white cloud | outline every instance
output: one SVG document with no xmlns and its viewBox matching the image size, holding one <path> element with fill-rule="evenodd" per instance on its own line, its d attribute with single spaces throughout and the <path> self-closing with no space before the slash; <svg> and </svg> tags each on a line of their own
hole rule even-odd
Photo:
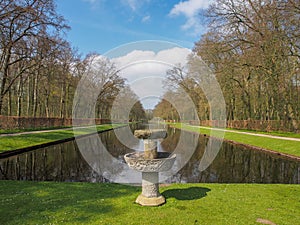
<svg viewBox="0 0 300 225">
<path fill-rule="evenodd" d="M 214 0 L 187 0 L 189 1 L 180 2 L 174 6 L 171 10 L 169 14 L 170 17 L 178 16 L 182 15 L 186 17 L 186 23 L 180 27 L 184 30 L 193 30 L 195 35 L 199 34 L 203 28 L 201 24 L 201 22 L 198 17 L 198 13 L 203 9 L 207 9 L 212 2 L 214 2 Z"/>
<path fill-rule="evenodd" d="M 148 16 L 144 16 L 142 19 L 142 21 L 143 23 L 148 22 L 150 21 L 151 17 L 150 15 L 146 15 Z"/>
<path fill-rule="evenodd" d="M 129 7 L 133 12 L 137 11 L 143 4 L 148 3 L 152 0 L 120 0 L 120 3 L 124 5 L 125 6 Z M 106 1 L 107 0 L 83 0 L 81 1 L 89 3 L 92 7 L 95 7 L 99 5 L 99 3 Z"/>
<path fill-rule="evenodd" d="M 93 4 L 99 1 L 97 0 L 82 0 L 85 2 L 89 2 L 87 3 Z"/>
<path fill-rule="evenodd" d="M 134 11 L 136 11 L 138 3 L 138 1 L 136 0 L 122 0 L 123 4 L 127 5 Z"/>
<path fill-rule="evenodd" d="M 112 60 L 118 68 L 122 69 L 122 73 L 125 78 L 130 82 L 134 80 L 139 79 L 144 77 L 155 76 L 165 76 L 167 70 L 180 63 L 180 64 L 185 65 L 187 62 L 187 56 L 192 52 L 188 49 L 184 48 L 174 47 L 174 48 L 162 50 L 156 53 L 154 51 L 134 50 L 130 52 L 126 55 L 118 58 L 113 58 Z"/>
<path fill-rule="evenodd" d="M 187 18 L 192 17 L 196 15 L 200 9 L 206 9 L 210 5 L 212 1 L 210 0 L 190 0 L 182 2 L 181 2 L 175 5 L 172 9 L 170 13 L 170 15 L 174 15 L 176 16 L 182 14 L 184 14 Z"/>
<path fill-rule="evenodd" d="M 121 1 L 124 5 L 129 6 L 129 7 L 132 11 L 136 11 L 142 4 L 150 2 L 150 0 L 121 0 Z"/>
<path fill-rule="evenodd" d="M 93 7 L 99 6 L 97 5 L 103 0 L 83 0 L 83 2 L 87 2 L 88 3 Z"/>
<path fill-rule="evenodd" d="M 122 57 L 114 58 L 112 60 L 116 65 L 118 69 L 121 69 L 120 73 L 122 77 L 126 78 L 131 87 L 136 94 L 142 99 L 147 99 L 144 101 L 148 102 L 148 103 L 144 103 L 146 108 L 150 108 L 154 106 L 158 102 L 160 97 L 164 94 L 164 90 L 162 81 L 166 78 L 166 71 L 179 64 L 184 65 L 187 63 L 187 56 L 192 52 L 188 49 L 184 48 L 175 47 L 168 49 L 162 50 L 156 53 L 153 51 L 149 51 L 135 50 Z M 152 105 L 150 105 L 149 100 L 149 96 L 151 99 Z"/>
</svg>

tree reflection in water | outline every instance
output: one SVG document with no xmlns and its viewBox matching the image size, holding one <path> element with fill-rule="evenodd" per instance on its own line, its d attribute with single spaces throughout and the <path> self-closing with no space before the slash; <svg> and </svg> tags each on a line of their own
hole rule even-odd
<svg viewBox="0 0 300 225">
<path fill-rule="evenodd" d="M 246 147 L 224 142 L 221 149 L 212 164 L 205 170 L 200 172 L 199 167 L 199 163 L 204 151 L 205 145 L 208 141 L 208 137 L 200 136 L 196 150 L 189 161 L 179 172 L 168 179 L 167 182 L 195 183 L 202 182 L 235 183 L 289 183 L 300 184 L 300 162 L 296 160 L 264 152 L 246 148 Z M 82 156 L 76 145 L 75 140 L 63 143 L 43 148 L 6 158 L 0 159 L 0 179 L 19 180 L 52 181 L 73 181 L 96 182 L 110 182 L 92 169 Z M 123 163 L 123 155 L 133 151 L 122 144 L 118 139 L 113 131 L 110 131 L 99 134 L 103 143 L 113 157 Z M 185 131 L 175 130 L 170 128 L 168 131 L 168 136 L 160 145 L 160 151 L 172 152 L 176 147 L 181 132 Z M 190 133 L 185 133 L 186 137 L 194 134 Z M 177 154 L 179 161 L 181 156 Z"/>
</svg>

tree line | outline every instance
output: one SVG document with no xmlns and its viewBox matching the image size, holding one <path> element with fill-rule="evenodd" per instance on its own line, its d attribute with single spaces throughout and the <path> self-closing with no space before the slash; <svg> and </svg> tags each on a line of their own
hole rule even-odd
<svg viewBox="0 0 300 225">
<path fill-rule="evenodd" d="M 83 75 L 89 70 L 91 60 L 97 59 L 97 67 L 98 71 L 97 76 L 101 77 L 102 87 L 104 87 L 97 99 L 96 116 L 102 118 L 108 118 L 110 114 L 111 105 L 121 89 L 126 87 L 125 80 L 120 77 L 119 73 L 112 62 L 96 53 L 91 53 L 83 58 L 71 45 L 64 37 L 66 33 L 70 28 L 63 16 L 57 13 L 54 0 L 0 0 L 0 115 L 15 116 L 42 117 L 48 117 L 71 118 L 74 95 L 78 84 Z M 146 115 L 141 104 L 137 103 L 132 111 L 131 116 L 135 118 Z M 129 97 L 138 102 L 138 97 L 131 93 Z"/>
<path fill-rule="evenodd" d="M 205 13 L 205 17 L 208 24 L 207 32 L 196 42 L 193 50 L 207 65 L 215 75 L 222 90 L 226 104 L 227 120 L 282 120 L 288 122 L 300 120 L 300 6 L 299 0 L 216 0 Z M 189 70 L 179 65 L 167 72 L 166 85 L 172 93 L 178 93 L 178 86 L 190 94 L 197 108 L 199 119 L 210 119 L 210 108 L 206 97 L 199 85 L 199 80 L 195 79 Z M 154 114 L 158 116 L 162 115 L 161 111 L 171 111 L 170 106 L 162 101 L 157 106 Z M 173 88 L 175 83 L 177 87 Z"/>
</svg>

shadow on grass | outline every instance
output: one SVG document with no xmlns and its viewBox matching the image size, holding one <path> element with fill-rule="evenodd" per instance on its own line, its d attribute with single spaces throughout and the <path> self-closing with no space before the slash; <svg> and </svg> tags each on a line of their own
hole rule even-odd
<svg viewBox="0 0 300 225">
<path fill-rule="evenodd" d="M 170 189 L 163 192 L 162 194 L 166 199 L 170 198 L 174 198 L 178 200 L 193 200 L 200 199 L 206 196 L 207 194 L 211 189 L 200 187 L 188 187 L 190 188 L 182 189 Z"/>
</svg>

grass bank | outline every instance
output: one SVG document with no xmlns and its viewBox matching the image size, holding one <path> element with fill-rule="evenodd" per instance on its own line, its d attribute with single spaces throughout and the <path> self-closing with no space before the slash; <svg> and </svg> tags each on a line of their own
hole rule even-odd
<svg viewBox="0 0 300 225">
<path fill-rule="evenodd" d="M 241 133 L 237 133 L 225 132 L 224 140 L 229 140 L 241 143 L 266 149 L 287 154 L 296 156 L 300 157 L 300 142 L 296 141 L 276 139 L 265 137 L 255 136 Z M 178 124 L 172 124 L 170 125 L 180 129 L 181 129 L 194 132 L 198 132 L 202 134 L 211 135 L 216 137 L 220 137 L 220 135 L 224 132 L 214 131 L 211 133 L 212 130 L 209 128 L 200 127 L 177 123 Z M 290 137 L 288 135 L 288 133 L 286 137 Z"/>
<path fill-rule="evenodd" d="M 72 128 L 72 126 L 60 126 L 58 127 L 49 127 L 33 128 L 17 129 L 12 129 L 8 130 L 4 129 L 0 129 L 0 135 L 3 134 L 10 134 L 26 132 L 30 131 L 34 131 L 51 130 L 55 130 L 59 129 Z"/>
<path fill-rule="evenodd" d="M 13 150 L 20 149 L 43 144 L 60 140 L 68 139 L 75 136 L 86 135 L 94 132 L 95 131 L 93 127 L 86 127 L 84 128 L 76 129 L 74 132 L 73 129 L 63 129 L 55 130 L 43 133 L 44 132 L 37 132 L 28 134 L 24 134 L 20 133 L 19 135 L 13 136 L 0 136 L 0 153 L 3 152 Z M 97 125 L 96 128 L 98 132 L 108 130 L 119 126 L 123 126 L 124 124 L 106 124 L 102 125 Z"/>
<path fill-rule="evenodd" d="M 140 187 L 134 187 L 116 184 L 72 183 L 37 182 L 11 181 L 0 181 L 0 207 L 1 211 L 0 224 L 95 224 L 190 224 L 258 224 L 262 223 L 269 224 L 298 224 L 300 220 L 300 185 L 230 184 L 174 184 L 169 186 L 161 187 L 160 190 L 167 199 L 167 204 L 159 207 L 142 207 L 134 203 L 135 199 L 141 191 Z"/>
</svg>

